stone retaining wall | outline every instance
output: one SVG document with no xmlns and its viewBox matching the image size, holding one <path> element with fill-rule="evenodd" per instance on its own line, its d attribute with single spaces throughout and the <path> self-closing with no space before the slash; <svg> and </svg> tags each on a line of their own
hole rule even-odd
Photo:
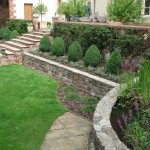
<svg viewBox="0 0 150 150">
<path fill-rule="evenodd" d="M 119 139 L 117 135 L 113 129 L 110 122 L 110 119 L 112 108 L 115 104 L 117 100 L 118 92 L 119 85 L 118 85 L 107 93 L 100 101 L 97 106 L 96 110 L 94 114 L 93 121 L 93 128 L 91 132 L 91 135 L 89 141 L 89 149 L 91 150 L 91 148 L 90 146 L 94 147 L 94 150 L 129 150 Z"/>
<path fill-rule="evenodd" d="M 91 138 L 89 141 L 89 149 L 92 150 L 127 150 L 127 148 L 119 139 L 112 127 L 110 121 L 110 116 L 112 108 L 114 105 L 117 99 L 117 95 L 118 93 L 116 87 L 119 87 L 119 84 L 113 82 L 96 76 L 90 74 L 70 67 L 68 67 L 59 63 L 52 61 L 46 59 L 29 53 L 25 53 L 24 55 L 23 53 L 23 65 L 31 67 L 34 69 L 44 72 L 44 73 L 55 78 L 61 82 L 64 82 L 65 84 L 72 85 L 76 86 L 82 90 L 100 98 L 102 98 L 98 105 L 94 114 L 93 123 L 93 128 L 91 132 Z M 91 147 L 92 144 L 92 149 Z"/>
<path fill-rule="evenodd" d="M 118 84 L 116 84 L 116 83 L 102 78 L 98 77 L 82 71 L 66 66 L 56 62 L 51 61 L 46 59 L 29 53 L 25 53 L 24 55 L 23 53 L 23 61 L 22 63 L 26 66 L 28 66 L 43 72 L 55 78 L 61 82 L 65 83 L 65 84 L 77 86 L 79 89 L 94 96 L 101 98 L 109 91 Z"/>
</svg>

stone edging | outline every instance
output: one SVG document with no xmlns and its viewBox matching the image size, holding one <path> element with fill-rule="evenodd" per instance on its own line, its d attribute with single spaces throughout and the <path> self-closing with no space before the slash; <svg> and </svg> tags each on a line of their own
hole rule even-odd
<svg viewBox="0 0 150 150">
<path fill-rule="evenodd" d="M 129 150 L 124 144 L 124 143 L 120 141 L 117 135 L 113 129 L 110 122 L 110 117 L 112 109 L 112 108 L 115 104 L 117 100 L 118 92 L 118 90 L 119 86 L 117 86 L 114 88 L 105 95 L 98 104 L 96 110 L 94 114 L 93 121 L 93 131 L 90 133 L 94 134 L 92 136 L 94 139 L 93 143 L 94 147 L 95 150 Z"/>
</svg>

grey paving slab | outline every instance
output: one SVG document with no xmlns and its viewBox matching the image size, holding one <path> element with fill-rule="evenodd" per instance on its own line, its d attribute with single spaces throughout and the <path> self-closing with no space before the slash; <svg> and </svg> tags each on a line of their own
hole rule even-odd
<svg viewBox="0 0 150 150">
<path fill-rule="evenodd" d="M 77 116 L 69 112 L 68 112 L 61 116 L 54 122 L 52 126 L 49 130 L 45 137 L 42 145 L 41 146 L 41 150 L 87 150 L 88 148 L 88 143 L 89 133 L 91 129 L 92 122 L 79 116 Z"/>
</svg>

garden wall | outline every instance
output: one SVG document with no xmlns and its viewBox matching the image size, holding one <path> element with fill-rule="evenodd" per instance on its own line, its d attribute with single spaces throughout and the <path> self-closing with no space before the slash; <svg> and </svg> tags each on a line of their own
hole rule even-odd
<svg viewBox="0 0 150 150">
<path fill-rule="evenodd" d="M 23 54 L 23 65 L 31 67 L 34 69 L 41 71 L 45 73 L 50 76 L 54 77 L 55 78 L 61 82 L 65 83 L 65 84 L 77 86 L 79 89 L 94 96 L 101 98 L 109 91 L 118 84 L 115 84 L 117 83 L 98 77 L 97 77 L 88 73 L 60 64 L 56 62 L 51 61 L 41 57 L 33 55 L 33 54 L 32 54 L 27 53 Z"/>
<path fill-rule="evenodd" d="M 89 143 L 89 150 L 101 150 L 127 150 L 127 148 L 119 139 L 112 127 L 110 121 L 110 116 L 112 108 L 114 105 L 117 99 L 117 87 L 119 87 L 119 84 L 113 82 L 93 75 L 61 64 L 53 61 L 48 60 L 44 58 L 28 53 L 24 53 L 23 56 L 23 65 L 28 66 L 39 71 L 43 72 L 52 77 L 64 83 L 69 85 L 73 85 L 77 87 L 81 90 L 85 92 L 89 93 L 94 96 L 98 96 L 101 100 L 97 106 L 96 110 L 94 114 L 93 123 L 93 127 L 90 134 Z"/>
<path fill-rule="evenodd" d="M 113 129 L 111 125 L 110 118 L 112 109 L 116 102 L 117 101 L 118 91 L 119 86 L 117 86 L 111 90 L 101 99 L 96 108 L 93 119 L 93 127 L 90 134 L 89 143 L 89 150 L 93 150 L 93 146 L 94 148 L 94 150 L 129 150 L 124 143 L 120 141 L 117 135 Z"/>
</svg>

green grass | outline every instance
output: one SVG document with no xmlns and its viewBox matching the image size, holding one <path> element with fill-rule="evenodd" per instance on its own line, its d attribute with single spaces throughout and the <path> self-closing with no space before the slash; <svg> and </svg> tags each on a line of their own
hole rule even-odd
<svg viewBox="0 0 150 150">
<path fill-rule="evenodd" d="M 74 93 L 68 93 L 65 98 L 67 100 L 74 101 L 78 100 L 77 101 L 81 99 L 79 95 Z"/>
<path fill-rule="evenodd" d="M 16 65 L 12 65 L 10 66 L 1 66 L 0 69 L 0 150 L 39 150 L 42 143 L 45 135 L 50 127 L 57 117 L 63 114 L 67 110 L 63 106 L 57 99 L 56 91 L 58 87 L 58 82 L 44 75 L 38 73 L 22 66 Z"/>
<path fill-rule="evenodd" d="M 72 86 L 67 86 L 63 88 L 63 92 L 69 93 L 72 92 L 76 92 L 77 91 L 76 87 Z"/>
</svg>

